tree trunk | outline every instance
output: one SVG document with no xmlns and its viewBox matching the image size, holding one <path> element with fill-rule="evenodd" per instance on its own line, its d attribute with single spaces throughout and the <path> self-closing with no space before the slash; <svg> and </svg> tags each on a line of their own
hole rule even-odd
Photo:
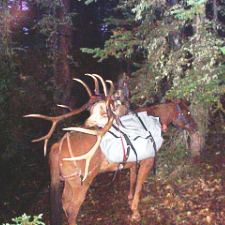
<svg viewBox="0 0 225 225">
<path fill-rule="evenodd" d="M 63 104 L 70 105 L 71 87 L 72 79 L 70 71 L 69 61 L 68 57 L 70 53 L 71 43 L 71 28 L 66 18 L 67 17 L 70 10 L 71 0 L 63 0 L 61 1 L 61 5 L 56 11 L 55 16 L 60 20 L 57 31 L 57 43 L 55 51 L 56 51 L 56 55 L 54 61 L 54 71 L 56 86 L 56 90 L 54 94 L 54 102 L 57 104 Z"/>
<path fill-rule="evenodd" d="M 209 114 L 209 109 L 208 105 L 199 103 L 197 104 L 193 104 L 191 108 L 193 116 L 198 126 L 198 130 L 197 137 L 195 133 L 193 136 L 189 136 L 191 137 L 191 149 L 190 149 L 192 157 L 200 154 L 200 151 L 204 151 L 205 141 L 206 137 L 208 133 Z"/>
<path fill-rule="evenodd" d="M 217 0 L 213 0 L 213 14 L 214 26 L 214 30 L 216 30 L 216 24 L 218 19 L 217 10 L 218 10 L 217 7 Z"/>
</svg>

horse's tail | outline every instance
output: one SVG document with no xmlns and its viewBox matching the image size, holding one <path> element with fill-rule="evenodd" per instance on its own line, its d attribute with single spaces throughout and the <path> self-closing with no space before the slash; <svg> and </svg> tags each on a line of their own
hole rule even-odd
<svg viewBox="0 0 225 225">
<path fill-rule="evenodd" d="M 51 148 L 51 150 L 49 156 L 50 177 L 51 181 L 50 188 L 50 224 L 53 225 L 62 225 L 62 203 L 61 199 L 62 195 L 62 183 L 60 179 L 59 157 L 59 146 L 58 144 L 54 144 Z"/>
</svg>

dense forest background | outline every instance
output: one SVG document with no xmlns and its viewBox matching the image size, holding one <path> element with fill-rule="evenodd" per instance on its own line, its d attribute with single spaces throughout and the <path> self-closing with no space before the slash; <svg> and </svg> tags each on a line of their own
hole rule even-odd
<svg viewBox="0 0 225 225">
<path fill-rule="evenodd" d="M 138 106 L 161 102 L 174 98 L 185 98 L 191 102 L 191 110 L 199 126 L 200 131 L 205 139 L 205 152 L 209 151 L 214 152 L 223 158 L 225 146 L 224 140 L 225 70 L 225 0 L 169 0 L 165 1 L 133 0 L 97 0 L 78 1 L 74 0 L 0 0 L 0 7 L 0 144 L 0 223 L 29 210 L 38 193 L 48 186 L 48 170 L 47 157 L 43 157 L 42 143 L 30 143 L 32 139 L 45 133 L 49 126 L 47 123 L 30 119 L 24 119 L 23 115 L 31 113 L 39 113 L 51 115 L 62 114 L 64 110 L 55 105 L 64 104 L 72 108 L 79 107 L 87 99 L 87 95 L 80 85 L 72 81 L 73 77 L 80 77 L 88 82 L 86 78 L 81 76 L 85 73 L 97 73 L 108 79 L 118 81 L 125 72 L 129 78 L 130 100 L 132 106 Z M 178 141 L 171 142 L 171 138 L 167 136 L 167 147 L 173 149 L 179 144 L 185 145 L 178 134 Z M 74 118 L 61 125 L 81 123 L 88 114 L 84 113 L 78 118 Z M 62 134 L 60 127 L 51 141 L 52 144 Z"/>
</svg>

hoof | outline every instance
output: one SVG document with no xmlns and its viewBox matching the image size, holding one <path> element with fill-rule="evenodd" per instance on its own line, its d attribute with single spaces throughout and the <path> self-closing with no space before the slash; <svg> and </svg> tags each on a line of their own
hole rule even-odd
<svg viewBox="0 0 225 225">
<path fill-rule="evenodd" d="M 141 217 L 139 213 L 137 212 L 135 213 L 133 213 L 130 217 L 129 215 L 129 220 L 132 222 L 140 222 L 141 221 Z"/>
</svg>

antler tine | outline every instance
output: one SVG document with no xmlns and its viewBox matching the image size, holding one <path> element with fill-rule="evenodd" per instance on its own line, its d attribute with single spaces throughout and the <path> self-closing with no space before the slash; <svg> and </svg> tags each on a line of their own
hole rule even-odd
<svg viewBox="0 0 225 225">
<path fill-rule="evenodd" d="M 92 135 L 97 135 L 98 134 L 96 130 L 86 129 L 88 128 L 76 127 L 69 127 L 67 128 L 63 128 L 63 130 L 68 131 L 74 131 L 86 133 Z"/>
<path fill-rule="evenodd" d="M 23 116 L 25 118 L 39 118 L 47 120 L 52 121 L 52 126 L 48 133 L 44 136 L 40 138 L 36 139 L 33 139 L 32 142 L 38 142 L 44 140 L 44 156 L 46 156 L 47 151 L 47 147 L 48 141 L 50 138 L 56 127 L 58 120 L 57 122 L 57 117 L 49 117 L 44 115 L 38 114 L 31 114 Z"/>
<path fill-rule="evenodd" d="M 85 74 L 85 76 L 89 76 L 93 78 L 94 79 L 95 89 L 94 88 L 95 95 L 100 95 L 99 89 L 99 85 L 98 80 L 94 75 L 90 74 Z"/>
<path fill-rule="evenodd" d="M 96 77 L 100 80 L 102 84 L 105 97 L 109 96 L 108 95 L 107 87 L 105 82 L 101 76 L 97 74 L 91 74 Z"/>
<path fill-rule="evenodd" d="M 52 121 L 52 120 L 54 117 L 47 116 L 40 114 L 30 114 L 22 116 L 25 118 L 39 118 L 47 120 Z"/>
<path fill-rule="evenodd" d="M 23 116 L 25 118 L 38 118 L 50 121 L 52 122 L 52 125 L 48 133 L 44 136 L 40 138 L 32 140 L 32 142 L 38 142 L 44 140 L 44 155 L 46 155 L 47 149 L 48 140 L 49 140 L 56 128 L 57 123 L 62 120 L 70 117 L 74 115 L 76 115 L 82 112 L 83 111 L 96 101 L 98 99 L 94 99 L 92 97 L 89 101 L 78 109 L 75 109 L 70 112 L 67 113 L 62 115 L 53 117 L 40 114 L 31 114 Z"/>
<path fill-rule="evenodd" d="M 64 108 L 70 110 L 68 111 L 72 111 L 72 108 L 66 105 L 57 104 L 58 107 Z"/>
<path fill-rule="evenodd" d="M 86 178 L 87 178 L 89 169 L 90 162 L 95 153 L 99 147 L 102 138 L 112 125 L 114 119 L 113 115 L 111 115 L 106 125 L 102 128 L 98 130 L 92 130 L 79 127 L 64 128 L 63 130 L 77 131 L 97 136 L 97 140 L 93 147 L 90 150 L 90 151 L 83 155 L 75 157 L 68 158 L 64 158 L 62 159 L 66 161 L 81 160 L 86 160 L 84 175 L 82 179 L 83 182 Z"/>
<path fill-rule="evenodd" d="M 90 89 L 87 85 L 86 83 L 81 80 L 77 78 L 73 78 L 73 80 L 78 82 L 82 84 L 86 90 L 90 98 L 91 97 L 93 96 L 93 95 Z"/>
<path fill-rule="evenodd" d="M 114 89 L 114 85 L 112 81 L 110 80 L 106 80 L 106 82 L 110 84 L 109 96 L 112 96 L 113 93 L 115 88 Z"/>
</svg>

